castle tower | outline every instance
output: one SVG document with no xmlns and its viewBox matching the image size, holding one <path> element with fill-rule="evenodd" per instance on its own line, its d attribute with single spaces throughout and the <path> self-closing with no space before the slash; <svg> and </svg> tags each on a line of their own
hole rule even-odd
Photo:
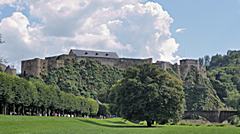
<svg viewBox="0 0 240 134">
<path fill-rule="evenodd" d="M 42 60 L 38 58 L 37 58 L 30 60 L 22 61 L 21 66 L 21 71 L 23 76 L 34 76 L 39 77 L 41 73 L 42 64 Z"/>
<path fill-rule="evenodd" d="M 180 60 L 180 70 L 182 79 L 183 79 L 184 81 L 192 67 L 195 67 L 199 72 L 200 70 L 200 65 L 198 60 L 190 59 L 183 59 L 185 60 Z"/>
</svg>

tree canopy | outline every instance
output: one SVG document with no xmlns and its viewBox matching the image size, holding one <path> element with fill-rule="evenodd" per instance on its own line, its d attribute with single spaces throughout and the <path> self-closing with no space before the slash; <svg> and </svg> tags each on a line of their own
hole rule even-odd
<svg viewBox="0 0 240 134">
<path fill-rule="evenodd" d="M 110 89 L 113 84 L 117 81 L 121 79 L 122 77 L 123 70 L 114 67 L 103 65 L 96 61 L 90 60 L 81 60 L 81 61 L 73 63 L 74 64 L 66 65 L 65 67 L 54 70 L 52 70 L 47 74 L 43 77 L 44 81 L 49 84 L 53 84 L 57 85 L 60 89 L 66 92 L 71 93 L 75 95 L 79 95 L 87 97 L 90 97 L 101 100 L 101 101 L 105 101 L 104 97 Z"/>
<path fill-rule="evenodd" d="M 114 103 L 116 107 L 116 110 L 123 118 L 134 121 L 147 121 L 148 126 L 151 126 L 154 121 L 161 123 L 172 122 L 176 122 L 180 119 L 183 112 L 184 94 L 181 80 L 165 71 L 160 69 L 153 65 L 146 65 L 141 66 L 129 68 L 126 72 L 123 79 L 120 81 L 113 87 L 112 91 L 115 96 Z"/>
<path fill-rule="evenodd" d="M 30 112 L 31 115 L 43 114 L 51 115 L 54 113 L 59 113 L 63 114 L 65 113 L 79 115 L 95 115 L 98 113 L 98 109 L 99 105 L 96 101 L 90 98 L 80 97 L 82 96 L 76 96 L 70 93 L 66 93 L 60 90 L 54 85 L 47 85 L 42 81 L 34 79 L 27 80 L 25 79 L 3 73 L 0 72 L 0 109 L 1 109 L 0 113 L 5 114 L 10 114 L 11 111 L 15 114 L 19 114 L 24 115 Z"/>
<path fill-rule="evenodd" d="M 211 82 L 219 97 L 226 105 L 228 109 L 229 108 L 239 109 L 240 105 L 240 101 L 239 103 L 240 97 L 240 70 L 240 51 L 228 51 L 227 55 L 220 55 L 218 54 L 212 57 L 211 60 L 208 72 L 208 77 L 210 78 Z"/>
</svg>

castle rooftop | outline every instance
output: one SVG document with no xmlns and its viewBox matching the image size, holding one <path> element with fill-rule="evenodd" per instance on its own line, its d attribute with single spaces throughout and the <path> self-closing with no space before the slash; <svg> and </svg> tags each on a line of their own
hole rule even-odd
<svg viewBox="0 0 240 134">
<path fill-rule="evenodd" d="M 97 51 L 81 50 L 72 49 L 69 54 L 70 55 L 74 55 L 78 57 L 90 57 L 99 58 L 97 57 L 102 58 L 115 58 L 115 59 L 119 58 L 119 57 L 116 52 L 107 52 Z"/>
</svg>

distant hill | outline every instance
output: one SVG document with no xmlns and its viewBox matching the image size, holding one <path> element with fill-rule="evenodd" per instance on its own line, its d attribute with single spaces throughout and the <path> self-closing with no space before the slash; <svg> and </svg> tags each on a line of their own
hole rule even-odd
<svg viewBox="0 0 240 134">
<path fill-rule="evenodd" d="M 210 64 L 208 67 L 208 76 L 210 79 L 213 86 L 221 100 L 227 104 L 227 106 L 231 106 L 234 107 L 232 103 L 229 104 L 229 99 L 237 99 L 236 97 L 239 96 L 240 88 L 240 51 L 228 51 L 227 55 L 220 55 L 218 54 L 212 57 L 211 60 Z M 237 95 L 234 97 L 231 95 Z"/>
<path fill-rule="evenodd" d="M 224 67 L 228 67 L 232 66 L 232 67 L 236 66 L 240 66 L 240 51 L 233 50 L 235 51 L 229 51 L 228 50 L 227 55 L 222 55 L 218 54 L 214 56 L 212 56 L 211 61 L 209 66 L 210 70 L 214 69 L 215 68 Z"/>
</svg>

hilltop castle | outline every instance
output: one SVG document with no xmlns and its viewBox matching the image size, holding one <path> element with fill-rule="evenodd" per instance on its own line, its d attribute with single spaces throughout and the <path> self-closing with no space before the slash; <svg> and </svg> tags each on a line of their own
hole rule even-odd
<svg viewBox="0 0 240 134">
<path fill-rule="evenodd" d="M 158 61 L 155 63 L 153 63 L 152 58 L 144 59 L 121 58 L 114 52 L 91 51 L 85 50 L 70 50 L 69 54 L 65 54 L 57 56 L 49 57 L 44 58 L 46 59 L 41 59 L 37 58 L 29 60 L 22 61 L 22 65 L 21 69 L 22 75 L 26 77 L 31 76 L 40 77 L 49 71 L 53 69 L 56 69 L 75 62 L 76 61 L 84 60 L 89 59 L 99 61 L 101 64 L 106 65 L 117 67 L 123 69 L 124 69 L 131 66 L 145 64 L 152 64 L 152 63 L 157 65 L 161 68 L 165 70 L 170 69 L 170 68 L 174 71 L 180 76 L 181 76 L 184 80 L 191 67 L 195 67 L 199 72 L 205 73 L 205 68 L 200 65 L 198 60 L 187 59 L 183 60 L 180 61 L 180 65 L 176 64 L 172 64 L 168 62 Z"/>
</svg>

